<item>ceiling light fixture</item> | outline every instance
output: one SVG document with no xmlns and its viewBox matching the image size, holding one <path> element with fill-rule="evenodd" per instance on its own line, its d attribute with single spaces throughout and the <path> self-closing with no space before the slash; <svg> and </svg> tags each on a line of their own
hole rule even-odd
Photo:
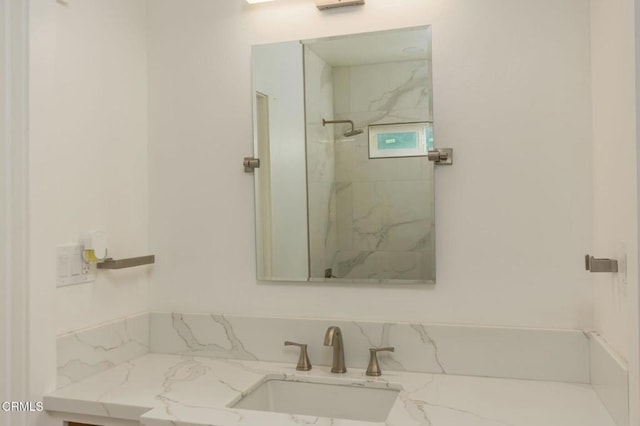
<svg viewBox="0 0 640 426">
<path fill-rule="evenodd" d="M 364 5 L 365 0 L 316 0 L 316 5 L 319 10 L 323 10 L 330 9 L 338 7 L 353 6 L 360 5 Z"/>
</svg>

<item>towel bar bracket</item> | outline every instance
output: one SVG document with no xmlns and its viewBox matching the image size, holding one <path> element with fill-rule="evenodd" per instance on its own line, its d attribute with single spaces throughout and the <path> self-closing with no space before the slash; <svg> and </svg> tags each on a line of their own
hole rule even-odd
<svg viewBox="0 0 640 426">
<path fill-rule="evenodd" d="M 618 268 L 618 261 L 614 259 L 598 259 L 593 256 L 587 254 L 585 257 L 585 269 L 588 271 L 593 273 L 598 272 L 608 272 L 617 273 L 619 269 Z"/>
</svg>

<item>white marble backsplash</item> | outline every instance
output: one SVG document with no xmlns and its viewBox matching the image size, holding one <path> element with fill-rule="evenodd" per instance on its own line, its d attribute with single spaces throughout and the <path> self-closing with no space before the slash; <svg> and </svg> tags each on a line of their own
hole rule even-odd
<svg viewBox="0 0 640 426">
<path fill-rule="evenodd" d="M 68 333 L 58 336 L 57 341 L 57 387 L 59 388 L 86 378 L 100 372 L 104 371 L 149 352 L 149 313 L 123 318 L 98 326 Z"/>
<path fill-rule="evenodd" d="M 615 422 L 617 426 L 629 426 L 629 416 L 628 369 L 626 363 L 612 350 L 603 338 L 596 333 L 590 333 L 591 382 L 595 391 Z"/>
<path fill-rule="evenodd" d="M 625 426 L 627 373 L 622 362 L 618 360 L 600 337 L 578 330 L 556 330 L 498 327 L 297 318 L 257 317 L 252 316 L 155 312 L 121 319 L 88 329 L 68 333 L 57 337 L 58 388 L 78 381 L 150 352 L 202 356 L 213 358 L 283 362 L 295 365 L 299 354 L 296 348 L 282 346 L 285 340 L 307 343 L 312 365 L 331 365 L 332 350 L 322 344 L 325 331 L 331 325 L 339 326 L 343 331 L 346 365 L 352 368 L 367 368 L 370 347 L 395 346 L 396 352 L 379 354 L 381 369 L 386 370 L 542 380 L 592 384 L 620 426 Z"/>
<path fill-rule="evenodd" d="M 312 365 L 327 365 L 331 363 L 332 350 L 322 344 L 325 331 L 331 325 L 339 326 L 343 331 L 346 365 L 353 368 L 367 368 L 370 347 L 393 346 L 397 349 L 393 354 L 379 354 L 380 368 L 389 370 L 558 381 L 582 383 L 590 383 L 589 336 L 580 330 L 558 330 L 381 322 L 296 318 L 273 318 L 227 315 L 165 313 L 150 313 L 150 352 L 185 354 L 209 357 L 296 363 L 298 356 L 297 348 L 282 346 L 285 339 L 307 344 Z"/>
</svg>

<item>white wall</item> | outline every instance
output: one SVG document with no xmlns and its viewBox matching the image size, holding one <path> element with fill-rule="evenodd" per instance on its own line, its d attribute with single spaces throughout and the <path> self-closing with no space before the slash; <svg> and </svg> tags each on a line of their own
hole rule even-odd
<svg viewBox="0 0 640 426">
<path fill-rule="evenodd" d="M 627 296 L 630 289 L 637 285 L 636 201 L 635 91 L 634 46 L 632 2 L 628 0 L 619 0 L 607 2 L 592 0 L 592 13 L 593 135 L 594 141 L 593 164 L 594 210 L 594 256 L 599 257 L 618 257 L 626 248 L 628 280 L 626 285 L 619 276 L 611 274 L 594 274 L 595 304 L 595 325 L 611 345 L 624 357 L 628 359 L 631 341 L 630 312 L 630 300 Z"/>
<path fill-rule="evenodd" d="M 631 424 L 640 424 L 638 381 L 638 244 L 638 196 L 636 106 L 636 73 L 634 5 L 632 0 L 617 0 L 613 1 L 591 0 L 592 55 L 593 155 L 593 193 L 594 231 L 593 256 L 621 258 L 626 254 L 626 283 L 619 274 L 594 274 L 593 281 L 595 302 L 594 317 L 594 326 L 602 336 L 629 364 L 631 379 L 630 397 L 632 414 Z"/>
<path fill-rule="evenodd" d="M 30 385 L 33 400 L 41 399 L 42 393 L 55 388 L 55 334 L 147 310 L 149 270 L 100 271 L 94 283 L 56 289 L 56 245 L 79 242 L 81 235 L 89 229 L 102 228 L 108 233 L 110 254 L 116 258 L 148 254 L 148 204 L 146 2 L 142 0 L 112 0 L 70 1 L 66 7 L 54 1 L 31 1 L 30 18 L 30 215 Z M 43 423 L 47 420 L 42 415 L 38 421 Z"/>
<path fill-rule="evenodd" d="M 582 262 L 591 245 L 591 169 L 589 4 L 583 0 L 525 0 L 516 2 L 505 0 L 369 0 L 364 7 L 322 13 L 308 0 L 290 0 L 251 6 L 242 1 L 191 1 L 155 0 L 149 4 L 151 242 L 159 257 L 151 298 L 151 309 L 406 320 L 546 327 L 589 327 L 592 315 L 592 292 Z M 242 172 L 241 159 L 252 151 L 250 44 L 309 38 L 427 24 L 433 24 L 434 117 L 439 144 L 455 148 L 455 166 L 436 171 L 438 284 L 434 287 L 269 284 L 255 280 L 253 179 Z"/>
</svg>

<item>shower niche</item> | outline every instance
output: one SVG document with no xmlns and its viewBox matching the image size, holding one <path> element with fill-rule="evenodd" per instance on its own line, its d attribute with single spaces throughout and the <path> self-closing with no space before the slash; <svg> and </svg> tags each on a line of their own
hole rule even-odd
<svg viewBox="0 0 640 426">
<path fill-rule="evenodd" d="M 427 157 L 434 144 L 432 104 L 431 28 L 427 26 L 380 32 L 254 46 L 252 52 L 254 103 L 254 153 L 260 160 L 260 168 L 255 168 L 257 275 L 259 280 L 298 281 L 325 283 L 435 283 L 434 163 Z"/>
</svg>

